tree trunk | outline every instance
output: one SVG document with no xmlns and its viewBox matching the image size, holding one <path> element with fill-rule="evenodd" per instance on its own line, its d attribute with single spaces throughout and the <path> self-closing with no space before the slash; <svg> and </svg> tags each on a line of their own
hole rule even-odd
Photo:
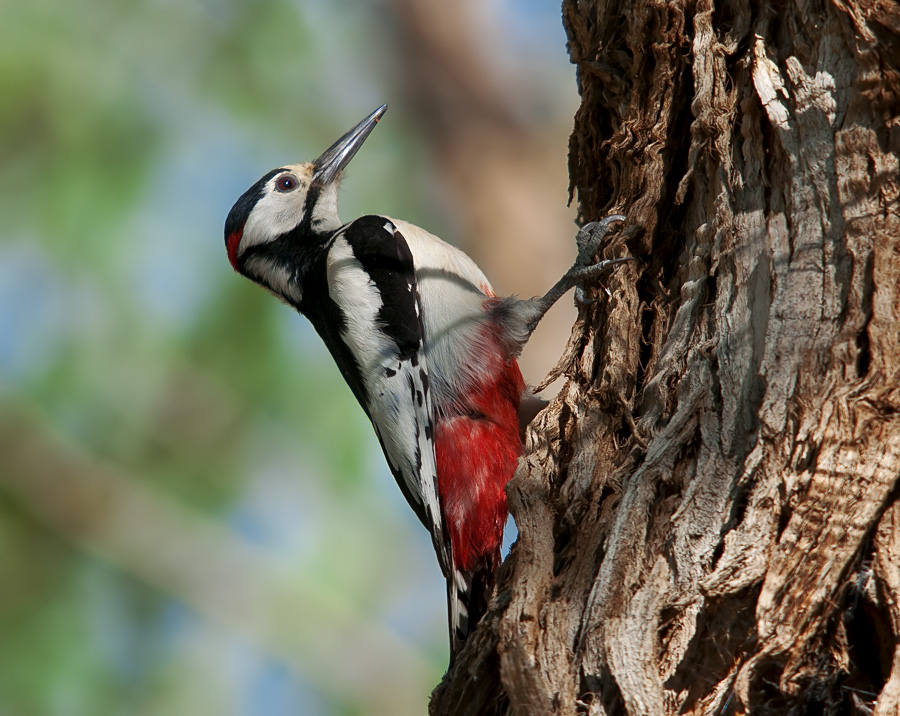
<svg viewBox="0 0 900 716">
<path fill-rule="evenodd" d="M 892 714 L 900 712 L 900 304 L 900 219 L 898 209 L 900 134 L 900 8 L 889 0 L 789 2 L 761 9 L 746 1 L 564 0 L 563 13 L 582 96 L 570 148 L 570 177 L 585 221 L 625 212 L 626 226 L 600 250 L 604 258 L 632 253 L 639 261 L 613 272 L 577 321 L 561 365 L 568 381 L 561 395 L 532 423 L 520 469 L 507 491 L 520 536 L 502 570 L 491 610 L 433 696 L 431 714 Z"/>
</svg>

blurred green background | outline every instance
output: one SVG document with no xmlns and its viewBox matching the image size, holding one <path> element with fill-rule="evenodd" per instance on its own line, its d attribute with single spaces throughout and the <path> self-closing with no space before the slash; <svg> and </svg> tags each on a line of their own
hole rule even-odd
<svg viewBox="0 0 900 716">
<path fill-rule="evenodd" d="M 152 715 L 419 714 L 448 659 L 444 587 L 429 540 L 394 485 L 370 428 L 310 325 L 229 269 L 221 229 L 233 201 L 266 170 L 315 156 L 375 106 L 386 101 L 392 108 L 351 166 L 341 197 L 344 219 L 372 211 L 404 217 L 464 247 L 483 265 L 500 291 L 535 294 L 549 286 L 571 257 L 571 211 L 566 209 L 565 144 L 577 98 L 557 5 L 534 0 L 445 3 L 414 0 L 348 1 L 5 0 L 0 7 L 0 671 L 0 716 Z M 536 382 L 561 350 L 569 325 L 561 318 L 525 359 L 526 376 Z"/>
</svg>

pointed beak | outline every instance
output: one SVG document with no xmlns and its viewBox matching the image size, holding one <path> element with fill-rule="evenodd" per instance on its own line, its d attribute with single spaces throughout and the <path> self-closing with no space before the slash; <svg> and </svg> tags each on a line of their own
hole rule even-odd
<svg viewBox="0 0 900 716">
<path fill-rule="evenodd" d="M 386 104 L 379 107 L 340 138 L 315 161 L 314 166 L 315 170 L 313 181 L 323 185 L 327 185 L 335 180 L 343 169 L 350 161 L 387 110 Z"/>
</svg>

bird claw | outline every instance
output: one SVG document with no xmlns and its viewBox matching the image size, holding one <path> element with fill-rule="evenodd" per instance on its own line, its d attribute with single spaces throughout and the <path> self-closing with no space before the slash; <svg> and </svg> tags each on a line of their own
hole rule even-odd
<svg viewBox="0 0 900 716">
<path fill-rule="evenodd" d="M 625 221 L 626 217 L 620 214 L 612 214 L 599 221 L 590 222 L 581 227 L 576 236 L 576 241 L 578 248 L 578 255 L 572 270 L 584 267 L 595 267 L 596 275 L 600 274 L 608 267 L 627 259 L 619 259 L 592 264 L 593 259 L 597 252 L 602 241 L 610 232 L 614 223 Z M 575 290 L 575 301 L 578 306 L 588 306 L 596 302 L 596 299 L 589 298 L 583 285 L 577 284 Z M 590 280 L 589 276 L 581 280 Z"/>
<path fill-rule="evenodd" d="M 603 239 L 611 230 L 611 225 L 616 222 L 626 221 L 626 216 L 619 214 L 612 214 L 599 221 L 590 222 L 581 227 L 576 236 L 576 243 L 578 247 L 578 256 L 576 260 L 576 265 L 589 265 Z"/>
<path fill-rule="evenodd" d="M 592 262 L 602 240 L 610 232 L 610 225 L 614 222 L 624 221 L 625 217 L 616 213 L 600 221 L 587 224 L 579 230 L 576 239 L 579 249 L 578 257 L 573 265 L 559 281 L 542 297 L 533 300 L 538 310 L 531 326 L 532 331 L 537 323 L 550 307 L 554 305 L 559 298 L 570 289 L 575 288 L 575 301 L 580 306 L 587 306 L 594 303 L 595 299 L 589 298 L 582 284 L 595 279 L 615 265 L 623 262 L 635 260 L 631 257 L 605 260 L 595 264 Z"/>
<path fill-rule="evenodd" d="M 575 289 L 575 294 L 574 296 L 576 304 L 583 307 L 589 306 L 596 302 L 597 299 L 589 298 L 586 291 L 583 286 L 579 285 Z"/>
</svg>

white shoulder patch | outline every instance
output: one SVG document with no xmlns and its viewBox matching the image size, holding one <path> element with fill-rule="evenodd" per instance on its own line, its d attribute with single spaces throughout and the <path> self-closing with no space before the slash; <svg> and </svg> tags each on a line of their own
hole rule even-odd
<svg viewBox="0 0 900 716">
<path fill-rule="evenodd" d="M 362 368 L 364 379 L 380 363 L 396 352 L 388 338 L 372 328 L 377 325 L 377 315 L 383 304 L 379 291 L 354 255 L 351 247 L 346 239 L 338 235 L 328 253 L 326 269 L 330 297 L 340 307 L 346 322 L 343 338 Z"/>
</svg>

